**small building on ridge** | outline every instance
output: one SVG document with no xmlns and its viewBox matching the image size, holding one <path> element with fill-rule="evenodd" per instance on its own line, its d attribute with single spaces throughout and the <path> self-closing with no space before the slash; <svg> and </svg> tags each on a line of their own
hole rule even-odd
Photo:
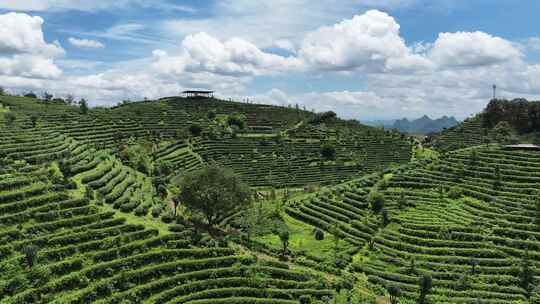
<svg viewBox="0 0 540 304">
<path fill-rule="evenodd" d="M 213 98 L 214 96 L 214 91 L 204 90 L 187 90 L 182 92 L 182 97 L 189 98 L 197 99 L 198 98 L 204 99 L 205 98 Z"/>
</svg>

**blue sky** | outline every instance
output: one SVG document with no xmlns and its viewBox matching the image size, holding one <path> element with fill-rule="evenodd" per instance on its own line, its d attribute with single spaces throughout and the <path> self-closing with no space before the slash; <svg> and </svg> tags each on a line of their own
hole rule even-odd
<svg viewBox="0 0 540 304">
<path fill-rule="evenodd" d="M 540 9 L 540 1 L 485 0 L 356 0 L 330 1 L 286 0 L 162 1 L 138 0 L 95 1 L 69 0 L 2 0 L 0 6 L 0 68 L 0 85 L 14 92 L 49 91 L 59 96 L 70 94 L 89 99 L 92 105 L 112 105 L 124 99 L 138 99 L 174 95 L 186 88 L 213 88 L 223 97 L 284 105 L 296 104 L 320 111 L 333 110 L 343 117 L 367 120 L 406 117 L 453 115 L 461 119 L 480 111 L 489 100 L 493 82 L 499 86 L 499 96 L 508 98 L 521 97 L 536 99 L 540 96 L 540 23 L 535 15 Z"/>
</svg>

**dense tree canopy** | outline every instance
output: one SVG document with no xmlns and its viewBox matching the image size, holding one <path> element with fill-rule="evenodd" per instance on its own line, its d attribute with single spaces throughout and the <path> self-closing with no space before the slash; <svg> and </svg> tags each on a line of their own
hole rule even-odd
<svg viewBox="0 0 540 304">
<path fill-rule="evenodd" d="M 200 125 L 196 124 L 191 124 L 188 129 L 191 135 L 197 137 L 198 135 L 199 137 L 202 132 L 202 127 Z"/>
<path fill-rule="evenodd" d="M 540 131 L 540 101 L 529 102 L 525 99 L 503 100 L 495 99 L 490 101 L 490 102 L 482 114 L 484 127 L 492 128 L 502 121 L 507 121 L 511 127 L 517 130 L 517 132 L 521 134 L 536 131 Z"/>
<path fill-rule="evenodd" d="M 232 127 L 234 126 L 239 128 L 237 129 L 244 129 L 246 125 L 246 118 L 244 115 L 240 114 L 233 114 L 235 115 L 230 115 L 227 119 L 227 124 Z"/>
<path fill-rule="evenodd" d="M 310 124 L 319 124 L 323 123 L 336 119 L 337 116 L 335 112 L 331 111 L 329 111 L 327 112 L 319 113 L 314 116 L 316 117 L 311 118 L 309 121 Z"/>
<path fill-rule="evenodd" d="M 326 144 L 321 147 L 321 155 L 324 159 L 329 160 L 334 160 L 336 156 L 336 150 L 334 146 L 330 144 Z"/>
<path fill-rule="evenodd" d="M 206 168 L 189 173 L 182 177 L 178 185 L 178 193 L 175 197 L 177 200 L 192 210 L 199 212 L 204 215 L 210 225 L 214 225 L 223 219 L 227 217 L 233 212 L 240 209 L 247 208 L 251 201 L 251 193 L 249 187 L 236 175 L 230 170 L 215 166 L 207 166 Z"/>
</svg>

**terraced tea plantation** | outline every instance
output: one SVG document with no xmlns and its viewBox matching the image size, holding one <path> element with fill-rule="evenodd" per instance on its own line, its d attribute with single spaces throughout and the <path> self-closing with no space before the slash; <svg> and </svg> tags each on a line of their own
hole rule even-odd
<svg viewBox="0 0 540 304">
<path fill-rule="evenodd" d="M 110 109 L 95 108 L 84 112 L 77 106 L 16 96 L 0 96 L 3 111 L 0 120 L 0 303 L 325 303 L 337 297 L 345 283 L 339 276 L 296 263 L 293 259 L 281 263 L 278 256 L 251 249 L 243 244 L 243 232 L 222 226 L 209 229 L 199 226 L 185 207 L 171 208 L 174 181 L 211 164 L 230 168 L 264 196 L 272 190 L 336 184 L 389 165 L 408 162 L 412 154 L 409 140 L 400 134 L 355 125 L 343 126 L 336 117 L 324 122 L 312 122 L 316 114 L 296 109 L 210 100 L 190 100 L 174 98 L 128 104 Z M 331 147 L 325 156 L 322 151 L 323 146 Z M 225 221 L 234 221 L 239 212 Z M 393 144 L 397 150 L 384 149 Z"/>
<path fill-rule="evenodd" d="M 297 303 L 296 299 L 303 295 L 311 295 L 315 298 L 330 297 L 333 293 L 323 279 L 306 273 L 292 270 L 285 264 L 258 262 L 255 256 L 241 253 L 226 246 L 211 246 L 194 238 L 194 231 L 178 226 L 171 226 L 169 232 L 144 226 L 144 220 L 136 224 L 106 207 L 97 205 L 85 198 L 78 197 L 69 190 L 69 185 L 58 183 L 51 179 L 47 170 L 31 165 L 4 164 L 0 186 L 1 233 L 0 262 L 0 303 L 142 303 Z M 36 255 L 29 261 L 30 254 Z"/>
<path fill-rule="evenodd" d="M 0 96 L 0 166 L 0 303 L 348 303 L 540 303 L 540 152 L 507 150 L 490 139 L 508 140 L 504 123 L 488 131 L 478 116 L 440 134 L 431 144 L 433 151 L 401 133 L 369 127 L 337 118 L 333 112 L 313 113 L 294 107 L 278 107 L 208 99 L 163 98 L 159 100 L 128 103 L 112 108 L 90 108 L 15 96 Z M 211 190 L 202 188 L 215 177 L 204 175 L 205 171 L 223 175 Z M 192 180 L 201 182 L 193 185 L 195 196 L 186 195 Z M 218 191 L 224 184 L 232 187 L 236 192 Z M 235 195 L 232 206 L 220 205 Z"/>
<path fill-rule="evenodd" d="M 539 298 L 540 260 L 540 177 L 537 172 L 540 165 L 540 152 L 509 152 L 496 147 L 482 147 L 445 154 L 435 161 L 426 163 L 413 163 L 385 174 L 336 186 L 309 198 L 289 202 L 287 211 L 291 216 L 331 232 L 336 226 L 336 234 L 359 249 L 348 268 L 351 272 L 368 276 L 366 280 L 389 290 L 399 288 L 402 298 L 417 300 L 421 292 L 420 277 L 427 276 L 431 277 L 432 287 L 426 298 L 432 303 L 529 303 L 537 303 Z"/>
</svg>

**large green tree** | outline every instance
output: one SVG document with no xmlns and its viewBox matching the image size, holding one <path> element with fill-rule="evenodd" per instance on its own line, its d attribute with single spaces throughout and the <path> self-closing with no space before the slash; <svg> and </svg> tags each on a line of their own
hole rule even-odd
<svg viewBox="0 0 540 304">
<path fill-rule="evenodd" d="M 248 208 L 251 202 L 251 194 L 249 186 L 230 170 L 216 166 L 208 166 L 201 169 L 184 175 L 177 186 L 178 190 L 175 199 L 193 211 L 200 212 L 207 220 L 209 225 L 214 225 L 238 210 Z"/>
<path fill-rule="evenodd" d="M 84 98 L 79 101 L 79 106 L 81 114 L 86 115 L 88 113 L 89 109 L 88 103 Z"/>
</svg>

